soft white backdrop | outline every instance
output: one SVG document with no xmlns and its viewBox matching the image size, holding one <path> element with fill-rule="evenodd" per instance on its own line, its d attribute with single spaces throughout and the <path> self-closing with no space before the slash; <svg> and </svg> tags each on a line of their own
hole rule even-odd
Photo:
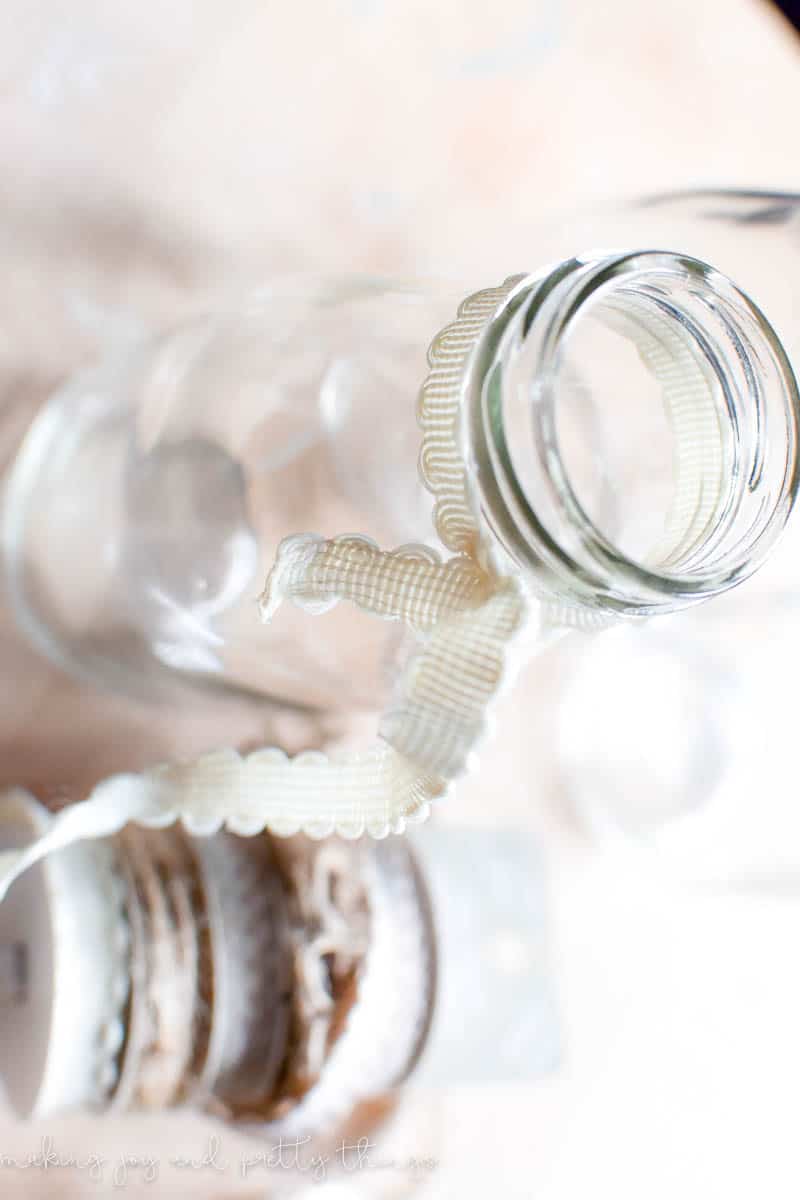
<svg viewBox="0 0 800 1200">
<path fill-rule="evenodd" d="M 76 362 L 207 295 L 294 269 L 459 275 L 484 284 L 533 265 L 547 221 L 565 209 L 590 208 L 608 197 L 694 183 L 800 188 L 796 117 L 800 92 L 800 44 L 773 10 L 757 0 L 671 0 L 656 6 L 629 0 L 505 0 L 499 7 L 473 0 L 315 0 L 291 5 L 262 0 L 183 0 L 169 5 L 7 0 L 0 10 L 0 376 L 3 388 L 0 428 L 9 444 L 29 405 Z M 550 732 L 542 665 L 505 708 L 497 744 L 441 820 L 532 827 L 549 840 L 551 943 L 565 1047 L 562 1071 L 536 1084 L 452 1090 L 437 1110 L 439 1170 L 424 1195 L 570 1200 L 592 1195 L 620 1198 L 795 1197 L 800 1189 L 796 1142 L 800 1041 L 800 902 L 791 898 L 700 896 L 656 876 L 642 860 L 595 851 L 560 822 L 546 744 Z M 41 792 L 76 795 L 100 774 L 263 731 L 260 716 L 227 712 L 225 724 L 178 715 L 168 728 L 124 702 L 83 694 L 40 664 L 6 626 L 0 645 L 0 783 L 26 783 Z M 200 1153 L 205 1133 L 191 1120 L 55 1125 L 46 1130 L 71 1151 Z M 128 1183 L 127 1194 L 229 1198 L 262 1195 L 264 1185 L 163 1170 L 158 1184 Z M 31 1173 L 0 1178 L 3 1196 L 49 1196 L 53 1179 Z M 43 1132 L 0 1125 L 0 1152 L 19 1155 L 37 1144 Z M 429 1131 L 427 1099 L 407 1116 L 406 1146 Z M 103 1191 L 67 1173 L 56 1185 L 64 1199 Z"/>
</svg>

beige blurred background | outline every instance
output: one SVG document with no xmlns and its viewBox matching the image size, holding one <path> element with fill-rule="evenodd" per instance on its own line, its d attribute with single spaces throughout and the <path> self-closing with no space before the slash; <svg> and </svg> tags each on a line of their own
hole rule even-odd
<svg viewBox="0 0 800 1200">
<path fill-rule="evenodd" d="M 657 6 L 630 0 L 502 0 L 310 0 L 290 6 L 266 0 L 178 0 L 168 5 L 7 0 L 0 8 L 0 431 L 6 456 L 36 403 L 74 366 L 216 295 L 251 286 L 288 271 L 447 275 L 488 283 L 536 264 L 543 229 L 566 210 L 590 209 L 616 197 L 694 184 L 800 188 L 797 117 L 800 94 L 800 42 L 777 12 L 759 0 L 668 0 Z M 393 1137 L 426 1153 L 434 1127 L 441 1168 L 416 1191 L 426 1196 L 478 1198 L 492 1188 L 509 1197 L 568 1200 L 589 1194 L 620 1197 L 796 1196 L 800 1187 L 796 1150 L 796 1082 L 800 1075 L 800 973 L 794 965 L 800 909 L 790 901 L 691 897 L 583 844 L 559 823 L 537 763 L 549 729 L 540 680 L 524 680 L 535 704 L 507 703 L 496 743 L 457 801 L 459 821 L 531 827 L 548 840 L 552 959 L 561 1003 L 565 1050 L 562 1070 L 542 1082 L 505 1088 L 467 1087 L 409 1108 Z M 228 707 L 221 715 L 175 712 L 167 722 L 128 702 L 85 692 L 38 661 L 3 619 L 0 632 L 0 785 L 24 783 L 43 796 L 76 797 L 103 774 L 230 741 L 305 739 L 287 718 Z M 156 1182 L 131 1170 L 123 1194 L 226 1199 L 273 1194 L 231 1172 L 169 1170 L 170 1154 L 202 1155 L 208 1127 L 180 1116 L 147 1122 L 60 1122 L 44 1131 L 0 1124 L 0 1152 L 20 1157 L 50 1133 L 63 1153 L 150 1154 L 162 1161 Z M 81 1197 L 114 1191 L 68 1170 L 58 1176 L 0 1170 L 0 1195 Z M 332 1196 L 402 1194 L 360 1179 L 309 1190 Z M 231 1133 L 225 1147 L 235 1162 L 239 1148 Z"/>
</svg>

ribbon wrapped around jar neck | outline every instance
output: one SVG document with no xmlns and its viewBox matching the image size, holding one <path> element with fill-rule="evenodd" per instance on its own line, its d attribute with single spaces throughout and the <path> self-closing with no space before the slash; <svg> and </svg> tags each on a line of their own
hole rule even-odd
<svg viewBox="0 0 800 1200">
<path fill-rule="evenodd" d="M 358 534 L 325 539 L 304 532 L 283 540 L 260 602 L 261 619 L 268 620 L 282 602 L 291 602 L 313 615 L 347 601 L 380 618 L 402 621 L 417 638 L 417 651 L 406 663 L 393 701 L 381 717 L 375 742 L 363 751 L 305 752 L 291 758 L 274 746 L 243 755 L 231 750 L 207 755 L 191 763 L 161 766 L 138 775 L 118 775 L 99 784 L 88 798 L 55 814 L 47 831 L 29 847 L 0 855 L 0 898 L 17 876 L 48 852 L 82 839 L 109 836 L 130 821 L 157 828 L 179 820 L 194 835 L 211 834 L 224 827 L 245 837 L 266 830 L 281 837 L 295 834 L 385 837 L 427 817 L 431 803 L 443 797 L 460 774 L 473 766 L 478 748 L 489 731 L 493 703 L 524 660 L 527 637 L 549 622 L 581 625 L 585 620 L 564 618 L 563 605 L 535 600 L 521 575 L 506 565 L 483 521 L 461 444 L 462 387 L 473 351 L 493 315 L 525 277 L 516 275 L 499 287 L 477 293 L 463 301 L 455 321 L 439 333 L 429 349 L 430 371 L 420 393 L 418 415 L 422 438 L 419 470 L 434 499 L 433 523 L 448 558 L 424 546 L 404 546 L 388 552 Z M 675 509 L 660 556 L 701 536 L 717 497 L 700 505 L 695 494 L 701 471 L 708 480 L 708 463 L 698 458 L 698 412 L 706 427 L 699 444 L 706 457 L 719 445 L 713 429 L 715 408 L 709 380 L 697 366 L 682 375 L 663 344 L 670 331 L 651 327 L 628 331 L 660 380 L 680 449 Z"/>
</svg>

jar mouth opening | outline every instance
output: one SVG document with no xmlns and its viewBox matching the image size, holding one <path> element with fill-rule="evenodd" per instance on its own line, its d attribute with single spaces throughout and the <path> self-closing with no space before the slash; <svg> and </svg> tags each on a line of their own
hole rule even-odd
<svg viewBox="0 0 800 1200">
<path fill-rule="evenodd" d="M 488 522 L 516 561 L 552 590 L 553 584 L 601 607 L 643 613 L 682 606 L 723 591 L 748 577 L 766 557 L 787 520 L 800 485 L 797 450 L 800 404 L 796 379 L 778 336 L 758 306 L 724 275 L 697 259 L 668 251 L 649 250 L 574 259 L 544 276 L 522 281 L 475 352 L 469 427 L 477 459 L 486 453 L 492 471 L 478 471 L 481 507 Z M 663 429 L 629 431 L 631 414 L 642 420 L 642 392 L 650 385 L 649 407 L 667 417 Z M 612 362 L 623 342 L 634 350 L 621 388 L 613 370 L 602 380 L 603 355 Z M 613 492 L 619 481 L 602 477 L 605 463 L 627 439 L 628 458 L 616 456 L 628 486 Z M 598 397 L 613 401 L 611 414 L 600 409 L 610 455 L 595 440 Z M 607 513 L 616 506 L 623 530 L 602 518 L 604 487 Z M 670 477 L 669 503 L 657 492 L 661 475 Z M 616 339 L 612 355 L 595 337 Z M 573 379 L 588 366 L 590 385 Z M 636 526 L 639 544 L 630 545 L 629 527 Z M 523 419 L 531 428 L 520 436 Z"/>
</svg>

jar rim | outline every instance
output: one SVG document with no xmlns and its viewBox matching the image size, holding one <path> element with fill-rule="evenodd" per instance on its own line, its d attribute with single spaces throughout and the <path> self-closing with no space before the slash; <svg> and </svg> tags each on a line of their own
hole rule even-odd
<svg viewBox="0 0 800 1200">
<path fill-rule="evenodd" d="M 632 251 L 585 255 L 521 281 L 495 313 L 476 344 L 464 378 L 465 418 L 461 430 L 467 444 L 462 446 L 476 470 L 469 473 L 470 499 L 516 562 L 549 590 L 571 591 L 578 600 L 619 612 L 641 613 L 683 607 L 730 588 L 752 574 L 764 560 L 785 525 L 800 488 L 798 433 L 800 426 L 800 392 L 795 375 L 779 337 L 758 305 L 732 281 L 705 262 L 684 254 L 661 250 Z M 691 573 L 662 571 L 645 565 L 616 547 L 591 519 L 578 498 L 555 439 L 543 439 L 548 498 L 587 558 L 582 562 L 545 525 L 531 505 L 517 477 L 506 436 L 502 404 L 489 398 L 484 384 L 497 359 L 504 333 L 524 303 L 534 297 L 533 309 L 526 314 L 525 337 L 536 336 L 538 384 L 551 378 L 559 350 L 573 324 L 589 303 L 623 283 L 642 282 L 660 275 L 688 279 L 697 294 L 713 295 L 715 303 L 743 312 L 758 334 L 779 385 L 788 435 L 783 478 L 756 537 L 741 547 L 733 563 Z"/>
</svg>

